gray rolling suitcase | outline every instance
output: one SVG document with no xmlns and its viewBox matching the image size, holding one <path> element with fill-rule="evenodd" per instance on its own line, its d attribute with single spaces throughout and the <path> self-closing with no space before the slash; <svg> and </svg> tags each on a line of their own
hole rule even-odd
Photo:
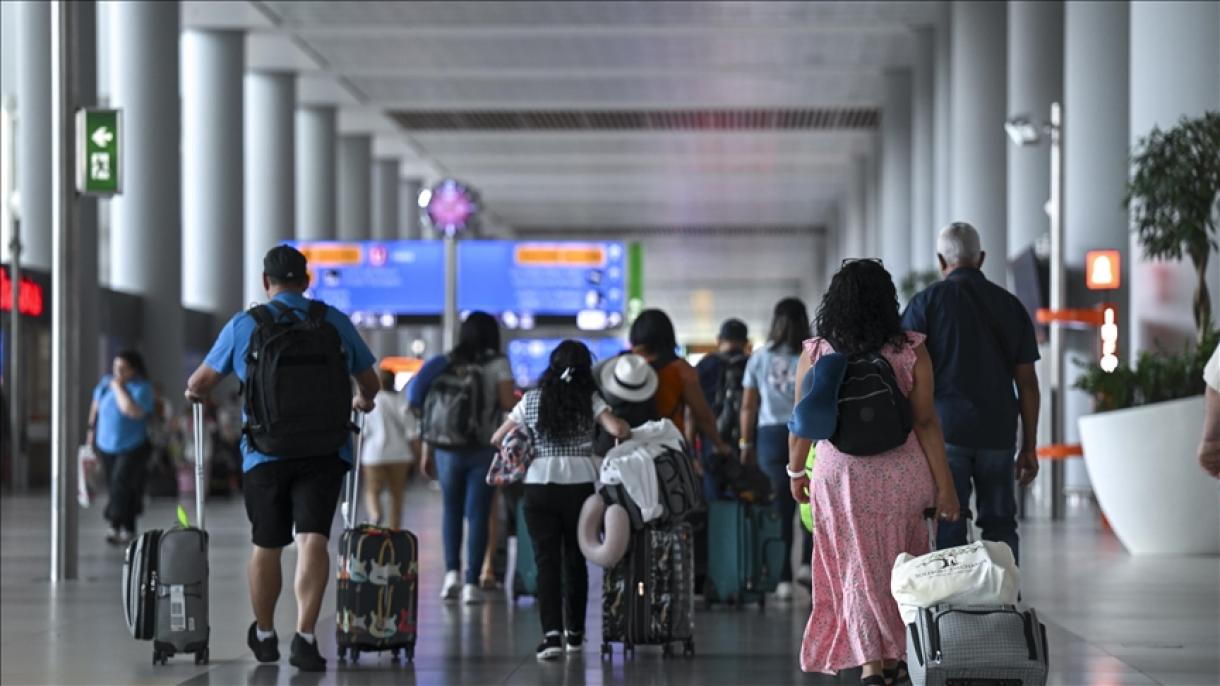
<svg viewBox="0 0 1220 686">
<path fill-rule="evenodd" d="M 165 664 L 171 656 L 180 653 L 194 653 L 196 664 L 206 664 L 209 658 L 208 583 L 208 536 L 204 528 L 203 441 L 202 404 L 194 403 L 193 414 L 196 466 L 196 506 L 197 526 L 180 526 L 172 529 L 145 531 L 130 543 L 125 556 L 122 587 L 127 626 L 135 639 L 153 641 L 153 663 Z"/>
<path fill-rule="evenodd" d="M 907 626 L 907 664 L 912 686 L 1044 686 L 1047 680 L 1048 666 L 1046 630 L 1033 608 L 1022 608 L 1016 605 L 942 604 L 920 610 L 915 621 Z M 929 519 L 929 536 L 935 542 L 935 510 L 924 512 Z M 970 511 L 964 510 L 964 517 L 969 521 Z"/>
</svg>

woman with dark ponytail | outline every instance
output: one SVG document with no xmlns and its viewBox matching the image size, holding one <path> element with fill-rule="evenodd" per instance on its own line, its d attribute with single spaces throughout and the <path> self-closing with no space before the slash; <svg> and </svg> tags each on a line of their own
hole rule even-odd
<svg viewBox="0 0 1220 686">
<path fill-rule="evenodd" d="M 582 651 L 587 599 L 588 571 L 577 541 L 577 526 L 583 502 L 594 493 L 599 471 L 593 458 L 592 443 L 595 424 L 599 424 L 609 433 L 623 440 L 630 436 L 630 427 L 612 413 L 598 392 L 592 369 L 592 358 L 587 346 L 577 341 L 565 340 L 556 348 L 536 388 L 526 393 L 494 436 L 492 445 L 499 446 L 507 434 L 521 426 L 533 436 L 534 456 L 524 479 L 524 510 L 538 570 L 538 600 L 543 636 L 536 653 L 540 660 L 556 659 L 565 652 L 576 653 Z"/>
</svg>

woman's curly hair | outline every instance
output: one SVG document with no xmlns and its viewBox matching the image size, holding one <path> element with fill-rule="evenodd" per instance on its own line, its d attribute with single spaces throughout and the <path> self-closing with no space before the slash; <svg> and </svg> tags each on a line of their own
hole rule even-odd
<svg viewBox="0 0 1220 686">
<path fill-rule="evenodd" d="M 551 355 L 549 364 L 538 382 L 539 400 L 537 429 L 541 437 L 558 440 L 587 434 L 591 437 L 594 428 L 591 397 L 598 391 L 592 370 L 592 357 L 590 351 L 583 343 L 573 340 L 565 340 L 558 345 Z"/>
<path fill-rule="evenodd" d="M 896 289 L 891 276 L 878 260 L 855 260 L 845 263 L 834 276 L 817 312 L 815 323 L 817 335 L 829 341 L 837 352 L 848 354 L 880 351 L 887 344 L 899 349 L 909 343 L 901 324 Z"/>
</svg>

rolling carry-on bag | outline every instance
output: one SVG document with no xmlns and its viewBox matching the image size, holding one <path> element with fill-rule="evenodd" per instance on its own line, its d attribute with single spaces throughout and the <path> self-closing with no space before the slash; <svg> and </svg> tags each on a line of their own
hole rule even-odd
<svg viewBox="0 0 1220 686">
<path fill-rule="evenodd" d="M 709 606 L 716 601 L 741 606 L 755 601 L 761 610 L 765 605 L 766 594 L 776 591 L 786 559 L 781 519 L 772 506 L 731 501 L 714 501 L 709 504 L 709 537 L 707 577 L 704 584 L 704 597 Z"/>
<path fill-rule="evenodd" d="M 514 509 L 515 525 L 515 547 L 513 553 L 514 571 L 511 589 L 511 594 L 514 601 L 518 598 L 524 596 L 537 596 L 538 590 L 538 570 L 531 539 L 524 515 L 524 501 L 522 497 L 517 503 Z"/>
<path fill-rule="evenodd" d="M 937 604 L 915 610 L 914 620 L 907 625 L 907 667 L 913 686 L 1045 686 L 1048 670 L 1046 630 L 1034 609 L 1021 607 L 1016 604 L 954 602 Z M 940 567 L 956 565 L 950 549 L 926 557 Z M 924 512 L 929 519 L 929 537 L 935 541 L 935 510 Z M 966 510 L 963 517 L 968 520 L 971 514 Z"/>
<path fill-rule="evenodd" d="M 627 553 L 621 562 L 605 572 L 603 579 L 603 642 L 600 653 L 604 658 L 612 656 L 612 643 L 623 643 L 625 656 L 632 656 L 637 645 L 662 645 L 665 656 L 672 655 L 672 643 L 682 642 L 685 656 L 694 655 L 693 620 L 694 567 L 693 532 L 688 522 L 671 527 L 643 529 L 632 533 L 632 541 Z"/>
<path fill-rule="evenodd" d="M 180 510 L 181 526 L 171 529 L 145 531 L 130 543 L 125 554 L 122 585 L 124 607 L 128 628 L 137 640 L 153 640 L 153 663 L 166 664 L 168 658 L 180 653 L 194 654 L 196 664 L 207 664 L 209 657 L 208 581 L 208 536 L 204 527 L 203 463 L 197 459 L 195 467 L 197 526 L 189 526 Z M 203 407 L 199 402 L 192 406 L 196 455 L 202 455 Z"/>
<path fill-rule="evenodd" d="M 418 541 L 414 533 L 357 522 L 360 497 L 360 457 L 363 443 L 361 433 L 357 433 L 352 469 L 347 478 L 342 512 L 345 526 L 339 544 L 336 590 L 336 640 L 339 660 L 358 661 L 361 653 L 390 651 L 395 659 L 404 654 L 408 661 L 413 661 L 417 633 L 418 607 Z"/>
</svg>

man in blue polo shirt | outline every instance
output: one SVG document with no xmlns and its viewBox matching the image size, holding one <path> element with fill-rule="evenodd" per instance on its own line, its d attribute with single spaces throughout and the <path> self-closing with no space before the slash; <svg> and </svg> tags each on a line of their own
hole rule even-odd
<svg viewBox="0 0 1220 686">
<path fill-rule="evenodd" d="M 274 610 L 282 587 L 281 549 L 295 540 L 299 549 L 294 589 L 298 606 L 297 632 L 291 646 L 291 664 L 305 671 L 324 671 L 326 662 L 318 652 L 314 630 L 330 572 L 328 539 L 344 477 L 352 461 L 350 442 L 336 453 L 284 460 L 255 450 L 249 436 L 243 433 L 242 442 L 245 504 L 252 527 L 253 549 L 248 570 L 255 621 L 249 628 L 247 642 L 259 662 L 279 661 L 278 640 L 273 627 Z M 190 401 L 200 401 L 230 372 L 247 383 L 247 353 L 258 323 L 250 313 L 239 313 L 227 323 L 205 360 L 189 379 L 186 395 Z M 264 286 L 277 316 L 306 317 L 312 303 L 303 295 L 309 284 L 306 257 L 289 246 L 276 246 L 264 258 Z M 367 412 L 373 408 L 373 399 L 380 387 L 372 354 L 345 314 L 327 306 L 323 321 L 336 329 L 343 345 L 347 373 L 355 378 L 358 389 L 352 407 Z M 249 417 L 243 407 L 243 421 L 249 429 Z"/>
<path fill-rule="evenodd" d="M 1006 542 L 1018 555 L 1015 484 L 1029 485 L 1037 475 L 1036 439 L 1040 394 L 1033 363 L 1040 358 L 1031 318 L 1019 300 L 1005 289 L 988 281 L 980 270 L 985 257 L 976 228 L 959 221 L 948 226 L 939 233 L 937 248 L 943 280 L 913 297 L 903 316 L 903 328 L 927 334 L 926 346 L 934 367 L 935 403 L 945 438 L 947 454 L 960 503 L 969 504 L 972 490 L 977 491 L 977 522 L 985 540 Z M 941 521 L 937 541 L 940 548 L 964 545 L 968 523 Z M 1017 445 L 1017 417 L 1021 418 L 1021 443 Z"/>
</svg>

